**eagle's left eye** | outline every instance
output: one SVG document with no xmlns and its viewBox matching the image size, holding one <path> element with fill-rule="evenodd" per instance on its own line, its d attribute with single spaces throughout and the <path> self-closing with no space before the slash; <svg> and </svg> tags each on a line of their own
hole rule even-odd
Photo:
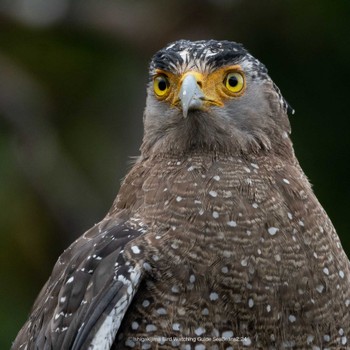
<svg viewBox="0 0 350 350">
<path fill-rule="evenodd" d="M 167 77 L 163 74 L 162 74 L 155 76 L 153 85 L 155 94 L 159 97 L 165 97 L 169 91 L 170 87 L 169 81 Z"/>
<path fill-rule="evenodd" d="M 228 91 L 232 93 L 238 93 L 243 89 L 244 85 L 244 75 L 238 72 L 231 72 L 227 74 L 224 80 L 224 84 Z"/>
</svg>

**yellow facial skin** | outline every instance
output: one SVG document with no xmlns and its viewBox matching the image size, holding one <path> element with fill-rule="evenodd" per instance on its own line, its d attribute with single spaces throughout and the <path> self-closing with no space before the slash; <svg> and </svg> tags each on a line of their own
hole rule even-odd
<svg viewBox="0 0 350 350">
<path fill-rule="evenodd" d="M 155 95 L 159 100 L 165 100 L 175 107 L 179 107 L 180 103 L 180 98 L 179 96 L 182 83 L 186 76 L 191 75 L 195 78 L 199 87 L 204 94 L 203 107 L 207 108 L 212 105 L 222 107 L 224 106 L 225 100 L 239 97 L 244 94 L 246 85 L 245 76 L 240 66 L 238 65 L 233 65 L 231 66 L 224 66 L 211 73 L 202 73 L 194 70 L 178 75 L 162 70 L 156 70 L 156 74 L 153 80 L 153 84 Z"/>
</svg>

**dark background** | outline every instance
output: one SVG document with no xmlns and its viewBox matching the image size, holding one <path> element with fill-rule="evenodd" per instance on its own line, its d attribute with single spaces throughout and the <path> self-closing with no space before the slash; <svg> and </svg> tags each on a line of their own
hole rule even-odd
<svg viewBox="0 0 350 350">
<path fill-rule="evenodd" d="M 104 216 L 118 191 L 120 180 L 128 169 L 129 156 L 137 155 L 142 136 L 142 115 L 144 106 L 148 64 L 151 55 L 170 41 L 178 39 L 226 39 L 241 42 L 269 68 L 270 74 L 297 113 L 291 119 L 296 153 L 318 196 L 338 231 L 346 251 L 350 253 L 350 223 L 348 216 L 350 189 L 348 177 L 350 156 L 349 113 L 350 2 L 319 0 L 250 1 L 220 0 L 183 1 L 89 0 L 0 0 L 0 349 L 7 349 L 25 320 L 35 297 L 46 280 L 58 256 L 74 239 Z"/>
</svg>

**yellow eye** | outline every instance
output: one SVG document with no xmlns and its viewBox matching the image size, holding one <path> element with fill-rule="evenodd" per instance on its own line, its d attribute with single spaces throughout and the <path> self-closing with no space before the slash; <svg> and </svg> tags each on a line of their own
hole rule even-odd
<svg viewBox="0 0 350 350">
<path fill-rule="evenodd" d="M 158 75 L 154 78 L 154 82 L 153 85 L 155 94 L 159 97 L 163 97 L 166 96 L 169 91 L 170 87 L 169 81 L 167 77 L 165 75 L 161 74 L 162 75 Z"/>
<path fill-rule="evenodd" d="M 244 77 L 241 73 L 237 72 L 232 72 L 227 74 L 224 80 L 224 84 L 227 89 L 231 92 L 234 93 L 238 93 L 243 89 L 244 85 Z"/>
</svg>

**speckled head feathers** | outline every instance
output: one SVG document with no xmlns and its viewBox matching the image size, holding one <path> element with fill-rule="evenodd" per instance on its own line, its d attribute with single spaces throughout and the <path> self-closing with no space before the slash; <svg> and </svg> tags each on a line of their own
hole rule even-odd
<svg viewBox="0 0 350 350">
<path fill-rule="evenodd" d="M 176 70 L 183 66 L 187 66 L 191 64 L 209 67 L 212 69 L 218 68 L 226 64 L 231 64 L 239 61 L 244 57 L 248 55 L 255 61 L 259 62 L 247 53 L 242 45 L 234 42 L 210 40 L 208 41 L 203 40 L 197 41 L 180 40 L 170 44 L 163 49 L 157 52 L 153 57 L 151 65 L 151 69 L 157 68 L 171 70 Z M 266 71 L 265 67 L 262 66 Z"/>
<path fill-rule="evenodd" d="M 226 65 L 243 64 L 246 69 L 252 72 L 252 78 L 262 80 L 271 80 L 268 74 L 268 71 L 264 64 L 254 57 L 244 48 L 242 44 L 225 40 L 220 41 L 216 40 L 202 40 L 198 41 L 180 40 L 169 44 L 154 55 L 151 61 L 150 68 L 151 77 L 157 68 L 177 73 L 182 73 L 187 70 L 195 68 L 205 72 L 212 71 Z M 287 112 L 293 114 L 294 111 L 280 93 L 278 88 L 274 83 L 274 87 L 280 98 L 280 101 L 283 107 Z"/>
</svg>

